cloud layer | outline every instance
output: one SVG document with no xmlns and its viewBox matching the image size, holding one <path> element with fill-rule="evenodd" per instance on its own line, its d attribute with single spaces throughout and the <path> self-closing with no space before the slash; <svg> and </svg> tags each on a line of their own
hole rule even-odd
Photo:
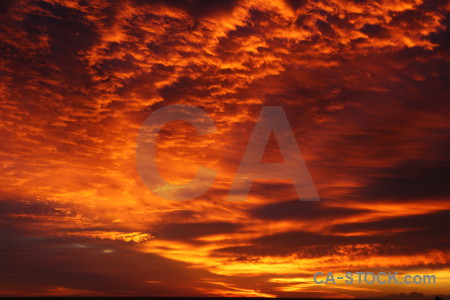
<svg viewBox="0 0 450 300">
<path fill-rule="evenodd" d="M 0 8 L 0 174 L 1 295 L 240 296 L 319 297 L 366 297 L 417 291 L 426 294 L 448 294 L 450 185 L 449 166 L 449 32 L 449 1 L 395 0 L 363 1 L 341 0 L 304 1 L 300 0 L 172 1 L 37 1 L 3 1 Z M 292 184 L 287 180 L 255 181 L 246 202 L 232 202 L 225 200 L 259 114 L 263 105 L 283 105 L 322 202 L 299 202 Z M 157 151 L 159 172 L 171 183 L 184 183 L 192 179 L 200 164 L 219 171 L 215 184 L 202 197 L 182 202 L 163 200 L 148 191 L 135 168 L 136 137 L 143 120 L 156 109 L 170 104 L 189 104 L 203 109 L 215 122 L 219 132 L 201 137 L 190 124 L 182 121 L 169 122 L 160 132 Z M 384 270 L 438 275 L 437 286 L 319 286 L 311 279 L 315 272 L 375 271 Z M 275 139 L 270 139 L 263 160 L 275 163 L 282 159 Z"/>
</svg>

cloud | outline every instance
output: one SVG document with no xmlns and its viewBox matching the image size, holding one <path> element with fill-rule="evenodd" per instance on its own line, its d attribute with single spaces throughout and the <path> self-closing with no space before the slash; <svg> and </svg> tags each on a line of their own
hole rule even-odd
<svg viewBox="0 0 450 300">
<path fill-rule="evenodd" d="M 0 5 L 0 176 L 0 222 L 4 267 L 0 272 L 0 294 L 33 296 L 52 295 L 191 296 L 232 295 L 308 297 L 379 297 L 404 290 L 371 287 L 326 289 L 312 285 L 311 275 L 320 268 L 339 271 L 381 268 L 448 275 L 448 171 L 449 104 L 448 1 L 396 0 L 364 1 L 243 0 L 221 1 L 93 1 L 3 1 Z M 283 105 L 322 202 L 310 203 L 297 201 L 290 181 L 255 181 L 246 202 L 233 203 L 225 199 L 263 105 Z M 218 171 L 218 177 L 211 189 L 200 198 L 174 203 L 153 195 L 141 181 L 135 167 L 136 136 L 144 119 L 159 107 L 182 103 L 202 108 L 216 123 L 218 133 L 200 137 L 187 122 L 170 122 L 160 132 L 157 151 L 158 170 L 167 181 L 188 182 L 201 164 Z M 276 162 L 280 157 L 276 140 L 268 144 L 265 159 Z M 435 294 L 445 290 L 445 281 L 422 293 Z"/>
<path fill-rule="evenodd" d="M 271 220 L 307 220 L 309 221 L 314 220 L 317 222 L 330 217 L 337 218 L 357 215 L 359 213 L 368 212 L 360 209 L 353 209 L 349 207 L 327 207 L 323 202 L 311 203 L 302 203 L 297 200 L 293 200 L 282 202 L 278 202 L 265 205 L 261 205 L 255 208 L 251 213 L 252 217 Z"/>
<path fill-rule="evenodd" d="M 193 223 L 170 223 L 162 226 L 162 229 L 156 230 L 158 238 L 163 239 L 170 239 L 186 241 L 196 238 L 211 235 L 224 234 L 233 232 L 237 231 L 240 227 L 240 225 L 231 223 L 223 222 L 212 222 L 208 223 L 197 222 Z"/>
<path fill-rule="evenodd" d="M 363 194 L 365 199 L 395 199 L 399 201 L 403 200 L 408 201 L 415 199 L 434 198 L 448 198 L 448 189 L 450 177 L 448 171 L 450 165 L 448 161 L 442 161 L 434 162 L 415 160 L 409 160 L 379 173 L 384 173 L 384 177 L 375 178 L 372 183 L 363 188 Z"/>
</svg>

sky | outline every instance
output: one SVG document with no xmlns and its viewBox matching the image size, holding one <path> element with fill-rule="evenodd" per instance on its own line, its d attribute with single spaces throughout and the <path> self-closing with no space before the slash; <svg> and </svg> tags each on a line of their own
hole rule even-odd
<svg viewBox="0 0 450 300">
<path fill-rule="evenodd" d="M 398 293 L 450 294 L 450 121 L 450 43 L 450 2 L 446 0 L 314 0 L 226 0 L 222 1 L 190 0 L 61 1 L 8 0 L 0 2 L 0 296 L 225 296 L 282 297 L 380 297 Z M 283 107 L 321 201 L 299 201 L 291 180 L 256 178 L 245 201 L 228 201 L 227 196 L 263 106 Z M 178 120 L 167 123 L 159 132 L 156 149 L 157 168 L 162 177 L 173 184 L 186 184 L 195 177 L 199 164 L 218 171 L 212 186 L 198 198 L 177 201 L 161 198 L 148 189 L 135 167 L 138 132 L 146 118 L 159 109 L 176 103 L 201 108 L 213 120 L 218 131 L 201 136 L 189 122 Z M 402 274 L 435 274 L 436 285 L 316 284 L 312 276 L 317 272 L 398 272 Z M 275 135 L 271 134 L 261 162 L 281 164 L 284 160 Z"/>
</svg>

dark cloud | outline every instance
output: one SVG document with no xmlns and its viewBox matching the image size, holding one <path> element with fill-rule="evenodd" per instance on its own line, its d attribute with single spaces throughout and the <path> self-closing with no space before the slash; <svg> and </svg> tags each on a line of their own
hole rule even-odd
<svg viewBox="0 0 450 300">
<path fill-rule="evenodd" d="M 450 14 L 448 13 L 447 13 L 445 18 L 442 23 L 443 26 L 445 26 L 445 30 L 442 30 L 436 33 L 434 33 L 430 34 L 430 40 L 434 43 L 438 44 L 439 48 L 438 49 L 442 51 L 445 55 L 448 55 L 450 51 Z M 447 75 L 447 79 L 448 81 L 448 77 Z"/>
<path fill-rule="evenodd" d="M 333 248 L 338 245 L 345 245 L 358 242 L 368 242 L 358 237 L 329 236 L 303 231 L 292 231 L 271 235 L 267 235 L 252 241 L 252 245 L 246 246 L 225 247 L 214 251 L 218 254 L 224 253 L 227 254 L 236 254 L 244 257 L 281 255 L 282 256 L 296 254 L 302 255 L 303 252 L 306 257 L 320 257 L 336 250 Z M 327 250 L 324 249 L 328 246 Z"/>
<path fill-rule="evenodd" d="M 8 12 L 10 8 L 14 3 L 14 1 L 12 0 L 6 0 L 1 2 L 0 3 L 0 15 L 8 13 Z"/>
<path fill-rule="evenodd" d="M 383 26 L 379 25 L 366 24 L 361 28 L 361 32 L 362 32 L 370 37 L 381 38 L 385 38 L 387 35 L 387 31 Z"/>
<path fill-rule="evenodd" d="M 236 6 L 239 1 L 237 0 L 212 1 L 204 0 L 195 0 L 191 1 L 187 0 L 173 0 L 165 1 L 159 0 L 155 1 L 143 0 L 132 0 L 137 6 L 144 5 L 151 5 L 158 4 L 182 9 L 188 12 L 192 17 L 199 18 L 209 16 L 222 13 L 229 13 Z"/>
<path fill-rule="evenodd" d="M 229 223 L 225 222 L 200 222 L 196 223 L 172 223 L 163 225 L 161 229 L 156 229 L 155 234 L 157 238 L 173 240 L 181 240 L 188 241 L 200 237 L 211 235 L 222 234 L 235 232 L 242 227 L 238 224 Z"/>
<path fill-rule="evenodd" d="M 279 202 L 258 206 L 250 212 L 251 217 L 268 220 L 296 220 L 300 221 L 305 220 L 321 220 L 330 218 L 337 219 L 341 217 L 352 216 L 362 213 L 367 212 L 367 210 L 358 209 L 354 209 L 347 207 L 332 207 L 326 206 L 323 201 L 319 202 L 302 202 L 297 199 L 294 200 Z"/>
<path fill-rule="evenodd" d="M 252 245 L 235 247 L 229 247 L 218 249 L 215 253 L 231 253 L 245 256 L 259 255 L 263 256 L 296 254 L 302 257 L 320 257 L 339 253 L 339 246 L 349 246 L 346 251 L 350 256 L 380 255 L 419 254 L 433 249 L 441 251 L 450 248 L 449 229 L 450 211 L 446 210 L 428 214 L 389 218 L 373 222 L 353 222 L 333 226 L 334 235 L 329 235 L 311 232 L 318 225 L 318 221 L 311 217 L 309 225 L 304 226 L 303 231 L 292 231 L 261 237 L 252 241 Z M 374 245 L 373 247 L 362 249 L 354 248 L 360 244 Z M 361 232 L 369 232 L 369 235 L 360 235 Z M 346 233 L 354 233 L 354 235 L 342 235 Z"/>
<path fill-rule="evenodd" d="M 375 231 L 386 232 L 392 232 L 397 237 L 403 239 L 419 239 L 428 243 L 431 241 L 442 242 L 446 244 L 450 241 L 448 238 L 450 225 L 450 210 L 443 210 L 434 213 L 405 216 L 401 216 L 393 218 L 385 218 L 381 220 L 372 222 L 357 223 L 341 224 L 334 227 L 336 232 L 344 233 L 353 232 Z M 401 230 L 395 234 L 396 230 Z"/>
<path fill-rule="evenodd" d="M 370 184 L 363 188 L 362 196 L 367 199 L 395 199 L 395 201 L 405 201 L 419 199 L 446 199 L 450 194 L 448 187 L 450 184 L 450 161 L 440 161 L 434 162 L 418 160 L 410 160 L 393 167 L 380 172 L 382 176 L 373 180 Z"/>
<path fill-rule="evenodd" d="M 291 8 L 295 10 L 296 9 L 303 7 L 308 3 L 308 0 L 286 0 L 286 2 Z"/>
<path fill-rule="evenodd" d="M 224 254 L 246 258 L 250 258 L 256 256 L 290 256 L 294 255 L 300 258 L 317 258 L 331 256 L 340 257 L 342 251 L 345 251 L 347 257 L 354 259 L 361 259 L 365 257 L 377 255 L 385 257 L 403 255 L 419 255 L 431 251 L 447 251 L 450 247 L 450 243 L 447 239 L 443 238 L 444 234 L 448 235 L 448 230 L 434 227 L 422 230 L 408 229 L 409 231 L 399 233 L 387 231 L 382 233 L 374 233 L 370 235 L 356 235 L 352 236 L 334 235 L 326 235 L 313 233 L 302 231 L 293 231 L 262 237 L 252 241 L 252 245 L 244 246 L 226 247 L 215 250 L 214 253 L 219 256 Z M 411 269 L 419 267 L 433 267 L 433 264 L 424 262 L 417 262 Z M 448 265 L 448 263 L 437 262 L 435 266 L 438 269 Z M 352 224 L 351 227 L 358 232 L 358 224 Z M 432 233 L 437 229 L 439 233 Z M 414 244 L 413 248 L 408 245 Z"/>
<path fill-rule="evenodd" d="M 96 291 L 99 295 L 146 296 L 180 296 L 187 293 L 199 296 L 205 295 L 189 287 L 186 280 L 191 281 L 203 277 L 214 277 L 214 275 L 204 271 L 186 268 L 186 264 L 163 258 L 156 255 L 136 252 L 133 248 L 107 242 L 76 238 L 67 238 L 63 239 L 28 237 L 16 232 L 0 231 L 0 237 L 3 242 L 0 248 L 2 268 L 0 288 L 4 291 L 19 291 L 24 295 L 40 295 L 51 294 L 50 287 L 62 287 L 81 291 L 77 295 L 95 295 Z"/>
<path fill-rule="evenodd" d="M 319 20 L 318 20 L 316 24 L 322 36 L 325 37 L 332 38 L 335 34 L 335 32 L 330 25 L 326 22 Z"/>
<path fill-rule="evenodd" d="M 50 15 L 29 15 L 24 23 L 25 29 L 32 35 L 47 36 L 50 48 L 46 60 L 50 63 L 58 68 L 58 75 L 74 88 L 74 85 L 85 88 L 90 85 L 91 78 L 85 71 L 85 65 L 79 54 L 89 49 L 99 40 L 95 25 L 91 23 L 86 19 L 86 15 L 79 11 L 59 4 L 49 4 L 45 2 L 39 2 L 40 6 L 47 11 Z"/>
</svg>

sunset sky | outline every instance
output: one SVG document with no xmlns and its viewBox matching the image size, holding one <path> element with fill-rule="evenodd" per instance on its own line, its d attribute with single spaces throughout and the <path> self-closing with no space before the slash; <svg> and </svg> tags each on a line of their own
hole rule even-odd
<svg viewBox="0 0 450 300">
<path fill-rule="evenodd" d="M 0 10 L 0 296 L 240 296 L 263 297 L 380 297 L 398 293 L 450 294 L 450 25 L 450 0 L 224 0 L 123 0 L 66 0 L 26 1 L 2 0 Z M 291 181 L 283 179 L 255 180 L 246 201 L 227 201 L 228 194 L 256 122 L 263 106 L 283 106 L 321 201 L 300 202 Z M 161 129 L 157 143 L 157 164 L 160 175 L 173 184 L 184 184 L 193 179 L 200 164 L 219 172 L 208 192 L 192 200 L 176 201 L 160 198 L 147 188 L 136 170 L 136 140 L 143 121 L 156 109 L 175 104 L 186 104 L 203 109 L 215 123 L 218 132 L 201 136 L 187 121 L 172 121 Z M 436 285 L 318 285 L 312 279 L 317 272 L 398 272 L 402 274 L 436 274 Z M 262 162 L 284 162 L 275 136 L 271 135 Z"/>
</svg>

